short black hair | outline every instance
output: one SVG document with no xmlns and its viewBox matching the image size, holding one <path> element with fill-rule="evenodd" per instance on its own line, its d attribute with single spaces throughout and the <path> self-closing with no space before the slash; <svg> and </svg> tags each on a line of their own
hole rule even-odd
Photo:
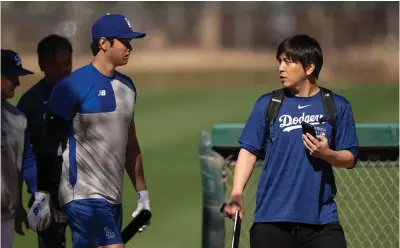
<svg viewBox="0 0 400 248">
<path fill-rule="evenodd" d="M 55 34 L 51 34 L 42 39 L 38 44 L 37 49 L 38 58 L 40 67 L 47 59 L 48 59 L 55 56 L 55 54 L 59 51 L 63 49 L 67 49 L 72 53 L 73 51 L 71 43 L 67 38 Z"/>
<path fill-rule="evenodd" d="M 96 56 L 100 50 L 99 41 L 101 40 L 99 39 L 97 40 L 92 41 L 91 45 L 90 45 L 93 56 Z M 113 46 L 115 37 L 106 37 L 108 38 L 104 38 L 107 39 L 111 44 L 111 46 Z"/>
<path fill-rule="evenodd" d="M 323 62 L 323 55 L 322 50 L 319 44 L 316 40 L 312 38 L 307 35 L 295 35 L 285 39 L 278 47 L 276 55 L 276 59 L 279 60 L 279 57 L 283 54 L 285 54 L 287 58 L 295 62 L 300 62 L 304 69 L 305 67 L 312 63 L 316 66 L 313 72 L 315 79 L 318 79 L 319 74 L 322 68 Z"/>
</svg>

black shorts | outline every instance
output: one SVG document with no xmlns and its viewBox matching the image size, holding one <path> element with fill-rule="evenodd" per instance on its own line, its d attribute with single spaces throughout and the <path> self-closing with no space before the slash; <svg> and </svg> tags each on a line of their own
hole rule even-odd
<svg viewBox="0 0 400 248">
<path fill-rule="evenodd" d="M 250 230 L 250 247 L 253 248 L 325 248 L 346 248 L 346 243 L 343 229 L 339 222 L 332 223 L 324 225 L 315 225 L 295 223 L 288 223 L 254 223 Z"/>
</svg>

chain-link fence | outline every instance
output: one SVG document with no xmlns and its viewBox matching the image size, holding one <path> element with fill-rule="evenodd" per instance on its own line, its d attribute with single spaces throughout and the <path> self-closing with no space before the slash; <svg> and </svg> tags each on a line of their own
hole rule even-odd
<svg viewBox="0 0 400 248">
<path fill-rule="evenodd" d="M 392 125 L 369 125 L 357 128 L 360 142 L 360 160 L 354 169 L 334 169 L 337 192 L 335 200 L 338 205 L 339 218 L 344 229 L 347 242 L 349 248 L 399 248 L 399 127 L 397 123 Z M 241 126 L 223 125 L 213 129 L 212 133 L 205 132 L 201 134 L 199 147 L 203 186 L 203 248 L 217 248 L 230 247 L 233 229 L 233 222 L 223 217 L 219 210 L 222 203 L 228 201 L 231 193 L 234 170 L 238 152 L 237 138 L 241 132 Z M 262 170 L 261 162 L 257 162 L 249 181 L 244 191 L 244 197 L 245 217 L 242 223 L 240 242 L 240 247 L 250 247 L 249 236 L 249 231 L 253 221 L 253 215 L 255 208 L 257 183 Z"/>
<path fill-rule="evenodd" d="M 336 199 L 340 221 L 344 229 L 349 248 L 395 248 L 399 247 L 399 218 L 398 214 L 399 206 L 399 170 L 398 161 L 364 161 L 359 163 L 356 168 L 352 170 L 340 169 L 335 169 L 335 177 L 338 193 Z M 258 163 L 246 187 L 244 194 L 244 200 L 246 215 L 242 223 L 242 230 L 240 242 L 240 247 L 249 247 L 249 231 L 253 221 L 253 214 L 255 207 L 255 194 L 261 170 L 261 167 Z M 226 176 L 226 199 L 229 199 L 232 185 L 234 166 L 234 161 L 226 161 L 223 171 L 223 176 Z M 231 241 L 233 224 L 231 220 L 226 220 L 225 225 L 225 247 L 229 247 Z"/>
</svg>

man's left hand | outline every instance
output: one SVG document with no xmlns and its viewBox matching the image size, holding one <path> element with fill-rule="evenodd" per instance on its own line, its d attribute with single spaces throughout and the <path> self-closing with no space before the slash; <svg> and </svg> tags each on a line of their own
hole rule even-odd
<svg viewBox="0 0 400 248">
<path fill-rule="evenodd" d="M 143 190 L 138 192 L 138 203 L 137 208 L 133 214 L 132 215 L 133 219 L 134 218 L 144 209 L 146 209 L 150 211 L 150 204 L 149 193 L 147 190 Z M 150 222 L 149 220 L 146 224 L 139 228 L 139 232 L 142 232 L 149 224 L 150 226 Z"/>
<path fill-rule="evenodd" d="M 311 134 L 307 133 L 306 135 L 302 135 L 303 142 L 305 146 L 309 151 L 312 156 L 323 159 L 329 151 L 330 149 L 328 143 L 328 141 L 326 137 L 322 135 L 318 135 L 315 139 Z"/>
<path fill-rule="evenodd" d="M 35 200 L 32 205 L 28 214 L 28 219 L 30 228 L 35 232 L 42 231 L 46 230 L 50 225 L 52 221 L 52 217 L 50 207 L 50 195 L 49 193 L 41 192 L 36 192 L 35 195 Z"/>
</svg>

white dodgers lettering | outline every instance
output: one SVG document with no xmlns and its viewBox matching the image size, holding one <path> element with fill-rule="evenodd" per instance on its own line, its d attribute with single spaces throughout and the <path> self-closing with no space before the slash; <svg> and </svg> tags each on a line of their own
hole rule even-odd
<svg viewBox="0 0 400 248">
<path fill-rule="evenodd" d="M 292 130 L 301 128 L 301 124 L 303 121 L 313 125 L 319 124 L 318 120 L 324 116 L 322 115 L 307 115 L 303 112 L 301 116 L 297 117 L 293 117 L 290 115 L 284 115 L 280 116 L 279 120 L 280 124 L 280 128 L 283 128 L 283 132 L 289 132 Z"/>
</svg>

